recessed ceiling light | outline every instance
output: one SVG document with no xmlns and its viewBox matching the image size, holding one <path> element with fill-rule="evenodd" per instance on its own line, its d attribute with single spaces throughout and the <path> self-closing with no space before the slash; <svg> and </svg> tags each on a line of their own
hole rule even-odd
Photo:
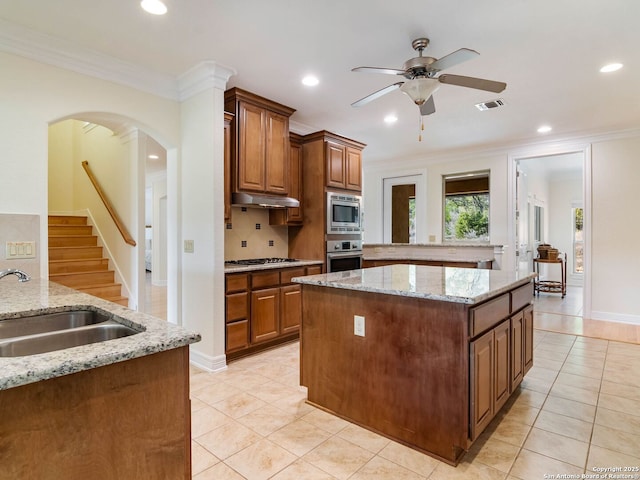
<svg viewBox="0 0 640 480">
<path fill-rule="evenodd" d="M 540 126 L 537 130 L 538 133 L 547 133 L 551 131 L 552 129 L 552 127 L 547 125 L 542 125 L 544 126 Z"/>
<path fill-rule="evenodd" d="M 319 79 L 316 77 L 312 75 L 307 75 L 302 79 L 302 83 L 307 86 L 315 86 L 319 84 Z"/>
<path fill-rule="evenodd" d="M 615 72 L 623 67 L 623 64 L 619 63 L 612 63 L 604 66 L 600 68 L 600 72 L 605 73 Z"/>
<path fill-rule="evenodd" d="M 156 15 L 163 15 L 167 13 L 167 8 L 165 4 L 160 0 L 142 0 L 140 4 L 143 9 L 147 12 Z"/>
<path fill-rule="evenodd" d="M 385 123 L 390 124 L 394 123 L 398 120 L 397 116 L 393 114 L 388 114 L 390 115 L 385 116 L 384 121 Z"/>
<path fill-rule="evenodd" d="M 149 156 L 148 154 L 148 159 L 150 159 L 154 160 L 159 159 L 159 156 L 154 154 L 150 154 Z"/>
</svg>

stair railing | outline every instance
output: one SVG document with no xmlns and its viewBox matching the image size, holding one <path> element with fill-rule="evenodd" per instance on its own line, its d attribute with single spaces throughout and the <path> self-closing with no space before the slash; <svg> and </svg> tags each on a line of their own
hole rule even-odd
<svg viewBox="0 0 640 480">
<path fill-rule="evenodd" d="M 89 166 L 88 161 L 84 160 L 82 165 L 95 189 L 123 238 L 126 243 L 132 246 L 136 246 L 136 243 L 121 220 L 110 202 L 104 193 L 97 180 L 93 174 Z"/>
</svg>

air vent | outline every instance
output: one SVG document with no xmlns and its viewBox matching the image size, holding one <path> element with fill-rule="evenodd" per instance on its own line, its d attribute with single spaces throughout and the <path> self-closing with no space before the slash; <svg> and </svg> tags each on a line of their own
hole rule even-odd
<svg viewBox="0 0 640 480">
<path fill-rule="evenodd" d="M 492 109 L 506 105 L 503 99 L 497 99 L 495 100 L 489 101 L 481 103 L 476 104 L 475 106 L 481 111 Z"/>
</svg>

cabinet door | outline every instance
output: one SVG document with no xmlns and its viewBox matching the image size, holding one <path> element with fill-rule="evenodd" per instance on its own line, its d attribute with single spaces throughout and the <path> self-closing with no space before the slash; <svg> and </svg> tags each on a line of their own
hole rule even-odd
<svg viewBox="0 0 640 480">
<path fill-rule="evenodd" d="M 257 343 L 275 338 L 279 335 L 280 296 L 280 288 L 271 288 L 258 290 L 251 292 L 251 343 Z"/>
<path fill-rule="evenodd" d="M 237 162 L 237 189 L 264 192 L 265 188 L 265 110 L 261 108 L 248 103 L 240 102 L 239 107 L 239 117 L 238 122 L 239 140 Z"/>
<path fill-rule="evenodd" d="M 345 160 L 346 150 L 344 146 L 331 142 L 326 142 L 326 186 L 345 189 Z"/>
<path fill-rule="evenodd" d="M 225 222 L 229 222 L 231 218 L 231 142 L 231 115 L 225 113 L 224 120 L 224 218 Z"/>
<path fill-rule="evenodd" d="M 362 174 L 361 155 L 361 151 L 355 148 L 347 147 L 346 150 L 346 168 L 345 189 L 354 190 L 360 192 L 362 188 L 362 182 L 361 178 Z"/>
<path fill-rule="evenodd" d="M 512 358 L 511 381 L 511 391 L 513 391 L 522 381 L 524 373 L 524 336 L 524 319 L 523 312 L 520 312 L 511 318 L 511 348 Z"/>
<path fill-rule="evenodd" d="M 281 335 L 298 331 L 301 322 L 302 308 L 301 292 L 302 290 L 300 285 L 291 285 L 287 286 L 281 287 L 281 331 Z"/>
<path fill-rule="evenodd" d="M 471 419 L 470 424 L 472 441 L 477 437 L 491 420 L 494 414 L 492 396 L 494 377 L 493 359 L 494 351 L 494 331 L 490 331 L 471 343 L 470 351 L 471 355 Z"/>
<path fill-rule="evenodd" d="M 523 317 L 524 353 L 524 368 L 523 375 L 525 375 L 533 365 L 533 305 L 528 305 L 523 312 Z"/>
<path fill-rule="evenodd" d="M 302 200 L 303 202 L 302 187 L 302 149 L 301 145 L 296 145 L 292 144 L 290 148 L 290 157 L 289 161 L 290 173 L 289 195 L 294 198 L 298 199 L 300 202 L 300 207 L 290 208 L 287 209 L 287 223 L 290 224 L 302 223 L 303 219 Z"/>
<path fill-rule="evenodd" d="M 266 150 L 265 161 L 265 190 L 270 193 L 284 195 L 288 194 L 289 180 L 289 127 L 288 118 L 270 111 L 266 111 L 265 115 L 266 123 Z"/>
<path fill-rule="evenodd" d="M 510 394 L 511 375 L 510 366 L 510 351 L 511 347 L 510 336 L 511 325 L 508 319 L 494 329 L 494 367 L 495 371 L 494 376 L 494 413 L 498 412 L 507 400 Z"/>
</svg>

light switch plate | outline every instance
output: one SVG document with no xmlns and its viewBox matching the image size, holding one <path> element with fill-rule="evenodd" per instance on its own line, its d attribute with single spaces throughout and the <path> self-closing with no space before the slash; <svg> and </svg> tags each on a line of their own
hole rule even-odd
<svg viewBox="0 0 640 480">
<path fill-rule="evenodd" d="M 184 252 L 187 253 L 194 253 L 194 240 L 184 240 Z"/>
<path fill-rule="evenodd" d="M 21 241 L 19 242 L 6 242 L 5 258 L 8 260 L 13 259 L 23 259 L 36 258 L 36 254 L 35 241 Z"/>
</svg>

